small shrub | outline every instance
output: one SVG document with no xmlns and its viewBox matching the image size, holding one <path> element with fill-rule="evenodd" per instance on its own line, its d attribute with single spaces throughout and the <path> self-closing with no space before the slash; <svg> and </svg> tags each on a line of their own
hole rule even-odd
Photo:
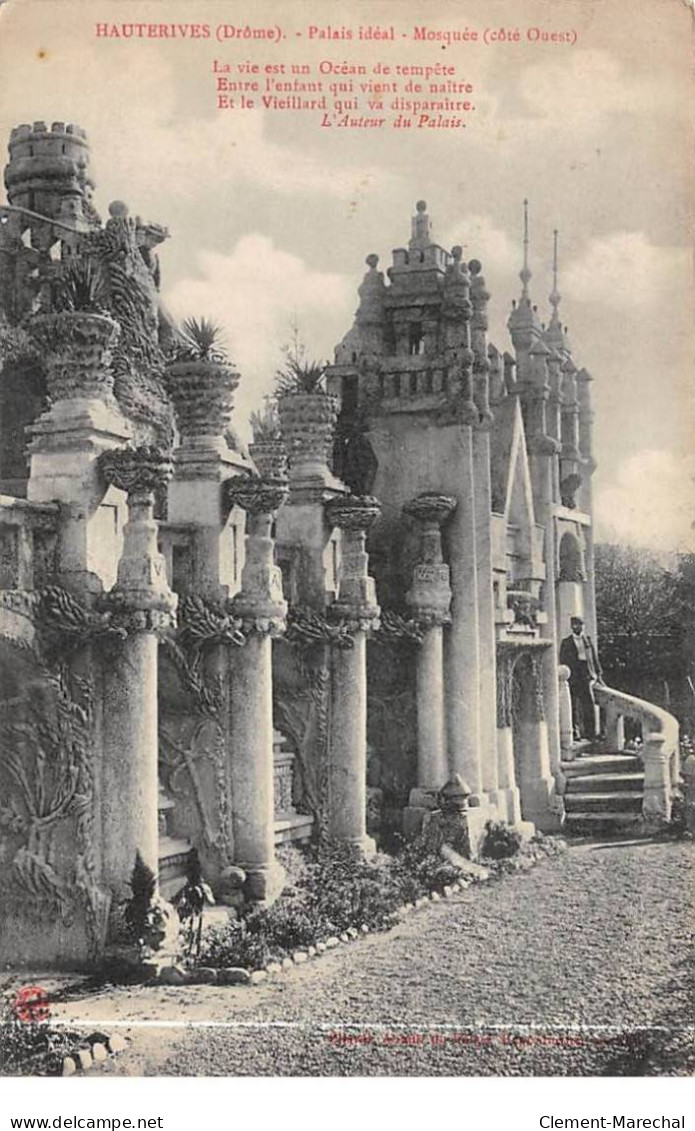
<svg viewBox="0 0 695 1131">
<path fill-rule="evenodd" d="M 480 854 L 485 858 L 496 860 L 508 859 L 517 855 L 520 851 L 522 843 L 522 837 L 520 833 L 503 822 L 495 821 L 487 821 L 485 828 L 485 833 Z"/>
<path fill-rule="evenodd" d="M 150 956 L 159 950 L 173 931 L 175 914 L 169 906 L 156 893 L 156 876 L 142 859 L 138 850 L 130 882 L 133 894 L 125 904 L 124 919 L 129 938 L 138 945 L 143 957 Z"/>
<path fill-rule="evenodd" d="M 18 1019 L 10 996 L 0 1000 L 0 1075 L 56 1075 L 62 1073 L 62 1062 L 64 1057 L 71 1054 L 81 1043 L 82 1039 L 79 1033 L 61 1028 L 52 1028 L 50 1020 L 26 1021 Z"/>
<path fill-rule="evenodd" d="M 173 898 L 172 902 L 178 913 L 183 928 L 184 952 L 187 956 L 200 953 L 202 940 L 203 912 L 206 903 L 214 905 L 215 901 L 211 888 L 204 880 L 198 852 L 194 847 L 188 855 L 186 874 L 186 883 Z"/>
</svg>

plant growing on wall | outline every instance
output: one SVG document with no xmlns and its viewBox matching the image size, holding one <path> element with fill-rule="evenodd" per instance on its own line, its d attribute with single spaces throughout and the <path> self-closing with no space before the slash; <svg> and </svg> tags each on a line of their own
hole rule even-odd
<svg viewBox="0 0 695 1131">
<path fill-rule="evenodd" d="M 99 265 L 89 258 L 83 258 L 72 261 L 57 277 L 54 294 L 54 304 L 57 311 L 72 313 L 86 313 L 106 315 L 107 294 L 105 277 Z"/>
<path fill-rule="evenodd" d="M 276 401 L 273 397 L 265 396 L 263 408 L 251 412 L 249 418 L 255 443 L 263 443 L 281 440 L 281 433 Z"/>
<path fill-rule="evenodd" d="M 309 357 L 307 348 L 301 338 L 298 324 L 295 320 L 292 324 L 292 337 L 290 342 L 282 346 L 283 363 L 276 372 L 275 379 L 276 395 L 281 396 L 289 394 L 302 393 L 309 394 L 323 392 L 323 381 L 327 363 Z"/>
<path fill-rule="evenodd" d="M 40 359 L 34 340 L 21 325 L 14 325 L 9 322 L 4 315 L 0 312 L 0 367 L 5 363 L 26 362 L 35 362 Z"/>
<path fill-rule="evenodd" d="M 203 316 L 202 318 L 190 317 L 182 322 L 178 338 L 172 345 L 171 360 L 175 362 L 207 362 L 217 365 L 229 365 L 227 350 L 222 343 L 223 331 L 219 324 Z"/>
<path fill-rule="evenodd" d="M 307 357 L 305 348 L 301 346 L 298 351 L 284 346 L 285 360 L 284 365 L 276 372 L 276 390 L 279 396 L 301 393 L 309 394 L 323 392 L 323 382 L 326 366 L 323 362 L 312 360 Z"/>
</svg>

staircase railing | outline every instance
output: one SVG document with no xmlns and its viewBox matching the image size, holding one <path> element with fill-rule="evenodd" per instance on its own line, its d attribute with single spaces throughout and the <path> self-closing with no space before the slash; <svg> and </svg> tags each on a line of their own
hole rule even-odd
<svg viewBox="0 0 695 1131">
<path fill-rule="evenodd" d="M 673 792 L 680 779 L 679 748 L 679 726 L 677 720 L 667 711 L 649 702 L 598 683 L 594 688 L 594 696 L 604 715 L 605 723 L 606 746 L 614 750 L 621 750 L 624 745 L 624 722 L 626 718 L 638 723 L 642 731 L 642 744 L 639 753 L 644 765 L 644 795 L 642 813 L 646 819 L 670 820 Z"/>
</svg>

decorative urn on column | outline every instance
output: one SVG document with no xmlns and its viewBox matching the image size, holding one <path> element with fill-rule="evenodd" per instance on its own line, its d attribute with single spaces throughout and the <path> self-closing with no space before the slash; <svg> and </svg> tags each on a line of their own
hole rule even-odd
<svg viewBox="0 0 695 1131">
<path fill-rule="evenodd" d="M 108 314 L 105 308 L 105 283 L 99 268 L 87 259 L 75 260 L 57 276 L 53 294 L 54 309 L 49 312 L 39 313 L 29 321 L 27 328 L 46 361 L 46 373 L 48 393 L 52 403 L 78 399 L 96 399 L 114 407 L 113 390 L 114 379 L 111 369 L 111 349 L 120 335 L 120 327 Z"/>
<path fill-rule="evenodd" d="M 283 481 L 287 481 L 287 454 L 282 435 L 276 402 L 271 398 L 266 398 L 266 402 L 262 410 L 250 413 L 250 421 L 253 433 L 253 440 L 249 447 L 249 452 L 262 479 Z"/>
<path fill-rule="evenodd" d="M 333 438 L 338 408 L 337 399 L 323 389 L 325 366 L 320 363 L 306 361 L 301 351 L 288 352 L 285 369 L 278 375 L 277 401 L 281 432 L 286 448 L 289 462 L 291 483 L 320 480 L 327 485 L 333 485 L 335 481 L 329 468 L 332 452 Z"/>
<path fill-rule="evenodd" d="M 182 447 L 227 447 L 224 435 L 230 422 L 234 404 L 234 394 L 240 379 L 220 343 L 221 328 L 206 318 L 190 318 L 183 322 L 179 336 L 172 350 L 166 372 L 167 386 L 174 406 Z"/>
</svg>

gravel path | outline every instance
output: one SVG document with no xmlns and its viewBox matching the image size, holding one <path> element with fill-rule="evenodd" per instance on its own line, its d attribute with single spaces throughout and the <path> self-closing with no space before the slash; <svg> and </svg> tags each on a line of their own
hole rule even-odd
<svg viewBox="0 0 695 1131">
<path fill-rule="evenodd" d="M 678 1075 L 695 1070 L 693 996 L 695 968 L 691 946 L 695 923 L 694 852 L 690 843 L 642 843 L 571 847 L 569 852 L 524 874 L 476 888 L 412 914 L 388 934 L 366 937 L 269 983 L 250 989 L 203 987 L 122 989 L 101 997 L 102 1017 L 144 1017 L 190 1022 L 215 1021 L 215 1028 L 139 1030 L 130 1050 L 108 1066 L 113 1074 L 194 1075 Z M 99 1016 L 99 1000 L 92 999 L 89 1017 Z"/>
</svg>

